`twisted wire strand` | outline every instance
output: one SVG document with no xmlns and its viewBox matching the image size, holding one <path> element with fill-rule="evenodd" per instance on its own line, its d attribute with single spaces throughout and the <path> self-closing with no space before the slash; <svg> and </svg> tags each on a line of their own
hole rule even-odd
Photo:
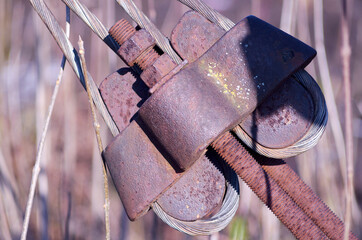
<svg viewBox="0 0 362 240">
<path fill-rule="evenodd" d="M 177 0 L 180 2 L 201 14 L 212 22 L 216 24 L 222 28 L 227 31 L 231 29 L 235 24 L 229 19 L 211 8 L 202 1 L 200 0 Z"/>
<path fill-rule="evenodd" d="M 77 0 L 62 0 L 77 16 L 81 18 L 96 35 L 102 39 L 104 39 L 107 37 L 108 33 L 107 29 L 105 27 L 95 15 L 90 12 L 88 8 L 87 8 Z"/>
<path fill-rule="evenodd" d="M 178 64 L 179 64 L 183 61 L 173 49 L 169 41 L 159 30 L 149 19 L 143 12 L 138 9 L 138 8 L 132 0 L 116 0 L 119 5 L 123 7 L 123 8 L 134 21 L 142 28 L 146 29 L 152 36 L 156 41 L 157 45 L 166 53 Z"/>
<path fill-rule="evenodd" d="M 84 23 L 101 39 L 114 51 L 116 52 L 118 47 L 116 43 L 109 38 L 107 38 L 108 36 L 108 31 L 106 28 L 96 16 L 85 6 L 77 0 L 62 0 Z"/>
<path fill-rule="evenodd" d="M 33 7 L 47 27 L 53 37 L 64 54 L 67 60 L 72 68 L 79 79 L 85 89 L 85 84 L 84 77 L 81 70 L 81 64 L 79 60 L 79 56 L 76 50 L 72 45 L 69 40 L 66 36 L 65 33 L 52 13 L 43 0 L 29 0 Z M 90 74 L 88 74 L 92 98 L 96 106 L 107 125 L 111 131 L 113 135 L 118 135 L 119 131 L 108 111 L 101 97 L 97 87 L 93 79 Z"/>
</svg>

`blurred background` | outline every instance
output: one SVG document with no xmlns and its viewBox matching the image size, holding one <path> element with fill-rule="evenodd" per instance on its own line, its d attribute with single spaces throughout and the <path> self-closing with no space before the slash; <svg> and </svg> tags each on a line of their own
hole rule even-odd
<svg viewBox="0 0 362 240">
<path fill-rule="evenodd" d="M 51 96 L 58 74 L 62 57 L 62 53 L 53 38 L 28 1 L 18 0 L 0 0 L 0 85 L 0 239 L 18 239 L 20 235 L 36 152 Z M 101 160 L 96 143 L 87 95 L 71 68 L 67 64 L 46 139 L 39 179 L 29 226 L 28 239 L 103 239 L 105 235 L 103 184 Z M 326 97 L 329 110 L 329 123 L 325 133 L 318 145 L 307 153 L 287 160 L 302 178 L 327 204 L 340 218 L 344 219 L 345 205 L 345 144 L 343 139 L 344 125 L 344 100 L 341 53 L 341 18 L 342 3 L 338 0 L 205 0 L 205 2 L 235 22 L 251 14 L 259 17 L 293 35 L 317 49 L 318 56 L 307 69 L 320 85 Z M 212 236 L 190 237 L 167 226 L 150 211 L 146 216 L 134 223 L 128 220 L 110 178 L 111 239 L 294 239 L 291 234 L 242 182 L 239 211 L 226 229 Z M 354 147 L 355 193 L 353 201 L 353 231 L 361 237 L 362 227 L 361 211 L 362 205 L 362 162 L 360 157 L 362 140 L 362 85 L 360 81 L 362 74 L 362 0 L 349 0 L 350 40 L 352 51 L 351 68 Z M 98 85 L 107 76 L 124 65 L 118 58 L 75 14 L 71 13 L 70 41 L 76 47 L 79 34 L 84 39 L 88 69 Z M 168 37 L 179 18 L 189 9 L 175 0 L 135 0 L 137 6 L 143 10 L 163 33 Z M 129 18 L 115 1 L 99 1 L 81 0 L 102 22 L 108 28 L 121 18 Z M 47 3 L 59 22 L 65 27 L 65 5 L 60 1 L 47 1 Z M 105 124 L 101 121 L 101 132 L 105 147 L 112 138 Z"/>
</svg>

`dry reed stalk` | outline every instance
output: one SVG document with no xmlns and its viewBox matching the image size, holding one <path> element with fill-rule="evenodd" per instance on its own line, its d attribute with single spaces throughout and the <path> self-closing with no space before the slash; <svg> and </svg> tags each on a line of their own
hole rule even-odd
<svg viewBox="0 0 362 240">
<path fill-rule="evenodd" d="M 251 10 L 252 14 L 258 17 L 261 17 L 261 0 L 253 0 L 251 3 Z"/>
<path fill-rule="evenodd" d="M 310 45 L 312 45 L 311 35 L 310 34 L 309 19 L 309 15 L 308 8 L 310 1 L 308 0 L 298 0 L 298 7 L 296 25 L 297 23 L 297 35 L 300 40 Z M 312 76 L 316 76 L 315 61 L 312 61 L 306 68 L 306 69 Z"/>
<path fill-rule="evenodd" d="M 87 92 L 90 105 L 93 119 L 93 122 L 97 140 L 99 153 L 101 154 L 103 150 L 102 139 L 101 141 L 100 130 L 100 125 L 97 119 L 95 109 L 90 91 L 90 87 L 89 83 L 87 70 L 86 63 L 84 55 L 85 54 L 83 41 L 82 40 L 80 36 L 79 37 L 79 42 L 78 40 L 79 49 L 79 53 L 81 62 L 82 70 L 84 77 Z M 105 202 L 104 206 L 105 212 L 106 237 L 107 240 L 111 239 L 110 238 L 110 234 L 109 211 L 109 196 L 108 181 L 105 163 L 103 161 L 102 165 L 104 181 L 104 186 Z"/>
<path fill-rule="evenodd" d="M 1 209 L 0 213 L 1 213 L 0 221 L 1 229 L 5 235 L 10 234 L 13 238 L 17 238 L 20 234 L 21 228 L 21 216 L 22 214 L 20 210 L 19 201 L 18 196 L 19 196 L 17 187 L 15 184 L 16 182 L 12 173 L 9 169 L 5 159 L 0 148 L 0 201 Z"/>
<path fill-rule="evenodd" d="M 6 217 L 5 212 L 5 206 L 4 201 L 1 194 L 0 195 L 0 228 L 1 230 L 0 235 L 0 239 L 11 239 L 11 235 L 10 231 L 9 222 Z"/>
<path fill-rule="evenodd" d="M 115 22 L 116 17 L 115 16 L 115 8 L 116 6 L 115 1 L 106 1 L 106 8 L 104 8 L 106 12 L 105 13 L 104 15 L 106 16 L 106 22 L 107 26 L 112 26 Z M 109 69 L 116 69 L 117 66 L 116 65 L 118 56 L 112 52 L 111 51 L 107 51 L 109 65 Z"/>
<path fill-rule="evenodd" d="M 102 219 L 104 215 L 104 208 L 98 207 L 103 205 L 104 199 L 103 193 L 104 189 L 99 183 L 103 181 L 101 166 L 99 163 L 99 158 L 100 154 L 98 148 L 96 139 L 93 139 L 90 144 L 92 147 L 91 179 L 90 185 L 91 193 L 91 214 L 93 215 L 92 219 L 95 219 L 95 224 L 97 224 L 99 220 L 97 219 Z M 104 44 L 92 35 L 90 39 L 89 50 L 87 51 L 90 56 L 98 56 L 90 58 L 87 64 L 87 68 L 89 67 L 93 72 L 92 76 L 96 79 L 100 79 L 104 78 L 104 76 L 110 73 L 104 71 L 109 69 L 107 58 L 102 58 L 105 54 Z M 93 13 L 97 13 L 97 17 L 102 19 L 104 10 L 102 8 L 103 4 L 99 4 L 97 3 L 92 10 Z M 104 61 L 100 61 L 100 59 L 104 59 Z"/>
<path fill-rule="evenodd" d="M 347 0 L 342 0 L 342 18 L 341 22 L 342 32 L 342 42 L 341 51 L 343 70 L 343 76 L 345 99 L 345 124 L 346 156 L 346 164 L 347 168 L 346 177 L 347 177 L 346 182 L 347 186 L 346 187 L 346 201 L 345 222 L 345 226 L 344 239 L 347 240 L 349 237 L 349 232 L 351 228 L 352 224 L 352 210 L 353 188 L 354 190 L 353 183 L 354 170 L 353 165 L 353 144 L 352 121 L 352 108 L 351 85 L 350 67 L 351 53 L 351 49 L 349 31 L 348 21 L 347 6 Z"/>
<path fill-rule="evenodd" d="M 19 182 L 16 176 L 17 171 L 16 156 L 24 156 L 24 149 L 20 148 L 22 141 L 21 137 L 23 133 L 22 129 L 13 129 L 17 127 L 22 128 L 23 121 L 15 117 L 21 117 L 20 100 L 19 70 L 21 62 L 19 57 L 23 55 L 22 44 L 15 31 L 11 31 L 11 27 L 18 27 L 22 30 L 23 26 L 16 22 L 12 12 L 22 14 L 24 11 L 24 7 L 20 2 L 13 7 L 9 2 L 3 1 L 0 4 L 0 25 L 3 32 L 0 37 L 0 83 L 2 87 L 0 94 L 0 205 L 2 206 L 0 210 L 0 239 L 18 238 L 20 236 L 22 219 L 21 204 L 18 200 L 21 200 L 21 191 L 18 187 Z M 20 19 L 24 19 L 21 15 Z M 11 43 L 15 45 L 8 45 Z"/>
<path fill-rule="evenodd" d="M 0 99 L 2 107 L 0 123 L 1 129 L 0 140 L 1 144 L 0 151 L 0 200 L 4 209 L 0 214 L 6 227 L 2 230 L 5 235 L 8 231 L 14 239 L 20 237 L 22 216 L 20 200 L 21 198 L 21 187 L 19 190 L 19 181 L 16 177 L 17 169 L 24 173 L 24 168 L 20 168 L 16 161 L 17 157 L 23 157 L 25 152 L 21 147 L 23 142 L 22 137 L 23 134 L 21 114 L 19 74 L 22 53 L 22 43 L 15 32 L 9 30 L 13 28 L 23 29 L 23 25 L 16 21 L 15 14 L 23 14 L 25 10 L 23 4 L 19 3 L 14 5 L 12 10 L 9 2 L 3 2 L 0 10 L 1 18 L 1 25 L 5 24 L 2 29 L 4 33 L 12 33 L 10 34 L 1 34 L 0 46 L 3 51 L 1 51 L 0 73 L 1 85 L 3 88 L 0 94 Z M 20 21 L 24 19 L 24 16 L 19 16 Z M 13 45 L 9 47 L 10 41 Z"/>
<path fill-rule="evenodd" d="M 47 36 L 44 28 L 42 28 L 41 21 L 37 16 L 35 12 L 32 12 L 33 20 L 35 23 L 35 29 L 36 43 L 35 47 L 36 55 L 37 77 L 35 108 L 36 130 L 36 142 L 42 142 L 42 133 L 47 114 L 47 105 L 48 99 L 46 78 L 47 78 L 45 71 L 42 69 L 46 69 L 50 60 L 50 48 L 45 48 L 47 40 Z M 52 129 L 50 128 L 46 132 L 47 141 L 42 150 L 42 159 L 40 163 L 39 169 L 41 169 L 37 180 L 38 186 L 37 212 L 39 219 L 37 227 L 40 229 L 40 234 L 42 239 L 48 239 L 49 235 L 48 192 L 48 184 L 47 169 L 52 143 Z M 58 93 L 59 84 L 55 83 L 55 88 Z"/>
<path fill-rule="evenodd" d="M 9 52 L 8 60 L 9 64 L 6 70 L 6 77 L 4 85 L 6 89 L 5 91 L 7 99 L 7 112 L 8 120 L 7 118 L 8 125 L 5 130 L 5 136 L 8 136 L 10 155 L 7 154 L 7 160 L 11 161 L 14 169 L 15 176 L 27 176 L 24 167 L 15 160 L 17 159 L 27 159 L 27 154 L 24 148 L 25 142 L 23 139 L 24 132 L 22 127 L 25 123 L 22 119 L 20 99 L 21 99 L 20 90 L 20 83 L 19 78 L 21 70 L 20 66 L 22 62 L 21 60 L 24 56 L 22 54 L 22 46 L 23 44 L 21 40 L 23 36 L 19 36 L 16 31 L 11 31 L 10 41 L 11 45 Z M 10 29 L 19 29 L 24 32 L 25 28 L 22 23 L 25 19 L 24 12 L 25 14 L 25 7 L 21 2 L 17 2 L 13 7 L 11 20 Z M 22 178 L 15 178 L 17 182 L 16 183 L 19 187 L 19 196 L 21 199 L 26 195 L 25 190 L 23 187 L 28 182 Z"/>
<path fill-rule="evenodd" d="M 66 60 L 64 56 L 63 57 L 59 73 L 56 82 L 48 109 L 48 113 L 45 122 L 38 147 L 35 164 L 34 164 L 31 182 L 29 194 L 27 202 L 26 209 L 21 236 L 21 240 L 25 240 L 26 239 L 29 223 L 36 187 L 37 181 L 40 173 L 41 167 L 41 159 L 43 151 L 45 140 L 47 133 L 50 121 L 53 111 L 55 102 L 59 89 L 61 83 L 65 65 Z M 66 24 L 66 34 L 69 38 L 70 23 L 68 21 Z M 67 15 L 69 14 L 69 10 L 67 10 Z M 68 16 L 66 20 L 70 19 Z"/>
<path fill-rule="evenodd" d="M 156 21 L 157 13 L 155 7 L 155 0 L 147 0 L 148 4 L 148 8 L 149 16 L 150 20 L 155 23 Z"/>
<path fill-rule="evenodd" d="M 298 2 L 297 0 L 283 0 L 282 10 L 280 24 L 280 29 L 292 35 L 294 35 L 295 29 L 296 17 Z"/>
<path fill-rule="evenodd" d="M 318 53 L 317 58 L 319 71 L 321 79 L 322 86 L 326 101 L 328 109 L 329 116 L 329 120 L 332 131 L 337 153 L 342 176 L 344 181 L 346 178 L 345 151 L 346 153 L 344 138 L 340 120 L 338 112 L 335 98 L 333 90 L 332 83 L 329 71 L 327 57 L 325 48 L 324 33 L 323 8 L 323 0 L 314 0 L 314 23 L 315 45 L 316 49 Z"/>
<path fill-rule="evenodd" d="M 317 147 L 306 152 L 296 157 L 296 161 L 300 175 L 307 185 L 311 186 L 312 189 L 316 189 L 316 178 L 317 174 L 316 173 L 317 154 L 318 144 Z M 309 22 L 308 6 L 311 1 L 298 0 L 298 9 L 296 25 L 297 25 L 297 35 L 300 40 L 310 45 L 312 44 L 310 33 Z M 315 63 L 313 60 L 306 68 L 312 76 L 316 76 Z"/>
</svg>

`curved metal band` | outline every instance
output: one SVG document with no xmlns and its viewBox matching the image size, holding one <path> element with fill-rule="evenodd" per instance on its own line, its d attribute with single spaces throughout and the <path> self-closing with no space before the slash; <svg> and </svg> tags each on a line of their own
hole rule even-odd
<svg viewBox="0 0 362 240">
<path fill-rule="evenodd" d="M 324 97 L 322 92 L 318 85 L 310 75 L 304 70 L 301 70 L 293 75 L 293 79 L 299 82 L 302 86 L 306 88 L 311 95 L 315 106 L 314 119 L 312 124 L 310 128 L 304 136 L 298 141 L 292 145 L 285 148 L 270 148 L 263 146 L 256 142 L 244 131 L 240 125 L 235 128 L 234 127 L 234 131 L 239 138 L 249 147 L 254 150 L 258 153 L 265 156 L 273 158 L 288 158 L 302 153 L 310 149 L 316 145 L 325 130 L 328 118 L 328 114 L 326 105 Z"/>
<path fill-rule="evenodd" d="M 222 204 L 221 209 L 212 217 L 208 219 L 204 219 L 193 221 L 182 221 L 172 217 L 165 212 L 160 205 L 156 202 L 152 204 L 152 208 L 155 213 L 159 217 L 167 224 L 177 230 L 185 233 L 191 235 L 209 235 L 216 232 L 220 231 L 226 227 L 230 222 L 234 216 L 238 208 L 239 204 L 239 185 L 238 178 L 235 172 L 229 167 L 224 163 L 225 169 L 225 177 L 227 181 L 225 197 Z"/>
</svg>

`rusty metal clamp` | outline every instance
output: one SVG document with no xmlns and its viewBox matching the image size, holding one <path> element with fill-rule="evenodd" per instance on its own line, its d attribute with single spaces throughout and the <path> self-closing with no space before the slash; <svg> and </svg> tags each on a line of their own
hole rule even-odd
<svg viewBox="0 0 362 240">
<path fill-rule="evenodd" d="M 242 21 L 213 45 L 205 54 L 176 74 L 161 87 L 143 104 L 138 112 L 138 104 L 141 100 L 141 96 L 121 97 L 107 96 L 105 88 L 112 85 L 103 83 L 101 87 L 101 93 L 119 127 L 125 128 L 112 144 L 108 146 L 104 154 L 112 176 L 130 218 L 135 219 L 143 214 L 153 202 L 183 175 L 182 171 L 190 168 L 196 160 L 200 159 L 210 144 L 223 133 L 233 128 L 254 110 L 260 102 L 293 73 L 308 64 L 315 55 L 315 51 L 299 41 L 255 17 L 250 16 Z M 140 61 L 137 55 L 145 56 L 142 52 L 153 47 L 154 43 L 148 36 L 142 43 L 136 43 L 138 32 L 129 30 L 134 34 L 127 38 L 117 37 L 118 33 L 113 26 L 110 32 L 121 46 L 117 53 L 131 66 Z M 146 64 L 142 75 L 148 87 L 152 87 L 176 67 L 165 54 L 151 63 Z M 189 13 L 182 19 L 185 23 L 200 17 L 194 13 Z M 124 78 L 122 83 L 116 83 L 121 90 L 128 84 Z M 130 196 L 145 195 L 139 203 Z M 121 110 L 115 113 L 113 107 L 124 108 L 126 105 L 128 113 Z M 114 106 L 114 101 L 125 101 L 124 105 Z M 137 113 L 138 117 L 129 124 L 129 119 Z M 174 31 L 174 37 L 177 31 L 186 27 L 177 26 Z M 158 75 L 158 80 L 150 80 L 152 76 Z M 144 176 L 138 181 L 136 176 Z M 215 202 L 213 208 L 221 203 Z M 216 181 L 221 187 L 223 182 Z M 154 183 L 153 188 L 146 188 Z M 117 91 L 118 96 L 123 91 Z M 196 214 L 196 219 L 202 215 Z M 121 115 L 123 119 L 117 121 Z"/>
<path fill-rule="evenodd" d="M 176 221 L 186 221 L 195 222 L 218 214 L 225 192 L 224 166 L 219 164 L 219 157 L 208 154 L 208 147 L 211 143 L 217 151 L 239 174 L 244 168 L 238 169 L 233 160 L 229 162 L 227 156 L 222 149 L 223 143 L 229 141 L 226 133 L 240 124 L 244 133 L 256 141 L 255 126 L 263 128 L 258 143 L 280 148 L 285 148 L 303 139 L 315 116 L 314 106 L 315 95 L 308 95 L 303 87 L 288 79 L 297 71 L 304 68 L 317 53 L 313 49 L 296 39 L 253 16 L 245 18 L 229 31 L 225 32 L 196 13 L 188 12 L 180 21 L 174 30 L 170 40 L 182 58 L 187 59 L 183 64 L 177 66 L 167 54 L 163 54 L 154 46 L 154 42 L 145 31 L 126 30 L 122 35 L 120 29 L 130 29 L 123 21 L 110 28 L 110 34 L 121 46 L 117 53 L 131 66 L 137 65 L 143 70 L 141 77 L 144 83 L 135 77 L 132 71 L 114 73 L 103 82 L 100 89 L 103 98 L 110 112 L 121 132 L 103 153 L 118 192 L 130 219 L 134 220 L 146 213 L 150 206 L 157 201 L 155 208 L 156 212 L 164 211 Z M 270 130 L 265 127 L 265 122 L 274 121 L 277 115 L 277 130 L 292 132 L 279 142 L 270 137 Z M 285 101 L 292 101 L 299 109 L 298 113 L 290 111 L 288 107 L 280 109 Z M 276 213 L 279 217 L 296 236 L 301 236 L 301 232 L 292 225 L 285 223 L 286 219 Z M 272 93 L 277 89 L 281 96 L 274 99 Z M 201 232 L 184 229 L 187 233 L 196 234 Z M 298 114 L 304 114 L 304 121 Z M 306 224 L 312 224 L 302 217 Z M 181 226 L 169 224 L 179 229 Z"/>
</svg>

